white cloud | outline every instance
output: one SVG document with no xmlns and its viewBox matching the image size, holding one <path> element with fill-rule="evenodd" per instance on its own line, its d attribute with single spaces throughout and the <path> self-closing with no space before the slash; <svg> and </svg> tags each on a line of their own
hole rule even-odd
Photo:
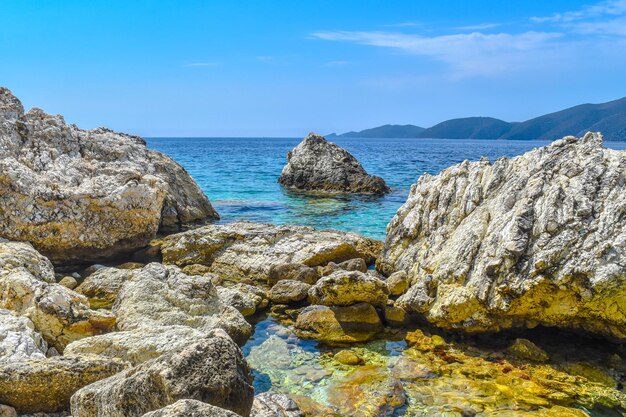
<svg viewBox="0 0 626 417">
<path fill-rule="evenodd" d="M 456 28 L 457 30 L 468 31 L 477 31 L 490 29 L 498 27 L 503 25 L 500 23 L 486 23 L 482 24 L 464 26 L 461 26 Z"/>
<path fill-rule="evenodd" d="M 532 17 L 531 20 L 536 23 L 570 23 L 584 20 L 611 17 L 612 16 L 620 16 L 626 14 L 626 0 L 608 0 L 592 5 L 587 6 L 577 10 L 560 13 L 556 13 L 550 16 L 536 17 Z"/>
<path fill-rule="evenodd" d="M 553 41 L 562 35 L 558 33 L 536 32 L 528 32 L 517 34 L 502 33 L 496 34 L 473 33 L 435 36 L 424 36 L 413 34 L 409 34 L 385 32 L 375 32 L 329 31 L 310 34 L 314 38 L 331 41 L 341 41 L 393 49 L 406 53 L 428 57 L 449 64 L 454 76 L 491 75 L 526 67 L 530 65 L 541 65 L 543 57 L 548 49 L 553 53 L 558 47 Z"/>
</svg>

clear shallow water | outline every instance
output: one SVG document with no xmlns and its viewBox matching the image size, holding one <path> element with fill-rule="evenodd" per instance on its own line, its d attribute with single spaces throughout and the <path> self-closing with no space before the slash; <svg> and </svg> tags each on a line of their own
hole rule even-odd
<svg viewBox="0 0 626 417">
<path fill-rule="evenodd" d="M 447 167 L 467 159 L 477 160 L 483 155 L 493 160 L 503 156 L 512 157 L 547 143 L 539 141 L 498 141 L 474 140 L 337 138 L 333 141 L 346 149 L 356 157 L 370 174 L 382 176 L 393 189 L 393 193 L 381 198 L 359 196 L 313 197 L 285 190 L 277 182 L 289 151 L 300 142 L 302 138 L 147 138 L 149 147 L 167 154 L 184 166 L 199 184 L 222 217 L 223 223 L 242 219 L 280 224 L 296 224 L 358 232 L 369 237 L 384 239 L 386 226 L 407 197 L 410 186 L 425 172 L 435 174 Z M 607 146 L 626 149 L 626 143 L 608 142 Z"/>
</svg>

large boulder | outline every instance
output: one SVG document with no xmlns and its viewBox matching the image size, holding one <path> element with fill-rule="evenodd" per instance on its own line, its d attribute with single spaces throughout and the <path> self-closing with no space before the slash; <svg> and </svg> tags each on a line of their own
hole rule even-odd
<svg viewBox="0 0 626 417">
<path fill-rule="evenodd" d="M 71 357 L 56 356 L 49 358 L 33 358 L 21 360 L 0 360 L 0 403 L 12 406 L 20 413 L 43 412 L 55 412 L 69 409 L 70 397 L 79 389 L 101 379 L 106 378 L 121 371 L 126 367 L 126 363 L 120 360 L 95 356 Z"/>
<path fill-rule="evenodd" d="M 71 411 L 73 417 L 95 417 L 99 416 L 118 417 L 134 417 L 163 408 L 182 399 L 193 399 L 232 411 L 243 416 L 248 416 L 251 410 L 254 394 L 252 384 L 252 376 L 240 350 L 230 338 L 225 335 L 206 338 L 188 345 L 180 351 L 168 353 L 85 387 L 74 394 L 71 399 Z"/>
<path fill-rule="evenodd" d="M 102 335 L 87 337 L 71 343 L 65 349 L 64 356 L 80 356 L 95 355 L 120 359 L 131 363 L 135 365 L 160 356 L 165 353 L 178 350 L 199 340 L 211 334 L 186 326 L 179 325 L 167 326 L 160 326 L 156 325 L 137 328 L 132 330 L 113 332 Z"/>
<path fill-rule="evenodd" d="M 117 318 L 117 329 L 122 330 L 131 330 L 143 327 L 180 325 L 184 325 L 207 333 L 216 328 L 224 329 L 237 343 L 243 344 L 251 334 L 251 326 L 235 308 L 223 302 L 219 297 L 210 277 L 202 276 L 187 276 L 176 266 L 151 263 L 141 269 L 131 270 L 133 275 L 122 287 L 112 308 Z"/>
<path fill-rule="evenodd" d="M 160 243 L 163 262 L 184 267 L 188 265 L 199 264 L 209 266 L 212 272 L 221 276 L 235 279 L 245 277 L 266 281 L 270 275 L 270 270 L 274 265 L 289 264 L 303 264 L 307 266 L 315 266 L 324 265 L 331 261 L 340 262 L 355 258 L 361 258 L 367 263 L 373 262 L 379 255 L 382 246 L 381 242 L 352 233 L 329 230 L 315 230 L 309 227 L 297 226 L 277 225 L 240 221 L 222 225 L 211 225 L 168 236 Z"/>
<path fill-rule="evenodd" d="M 36 108 L 25 114 L 21 103 L 5 88 L 0 88 L 0 236 L 13 240 L 30 242 L 54 262 L 86 261 L 100 259 L 131 251 L 146 245 L 156 234 L 159 229 L 178 230 L 182 225 L 201 220 L 219 218 L 204 194 L 183 168 L 167 156 L 148 149 L 143 139 L 102 128 L 87 131 L 66 123 L 61 115 L 51 116 Z"/>
<path fill-rule="evenodd" d="M 11 310 L 17 315 L 27 317 L 49 345 L 61 352 L 68 343 L 81 338 L 111 331 L 115 324 L 115 318 L 110 312 L 91 310 L 87 298 L 61 285 L 54 283 L 54 271 L 51 263 L 37 252 L 30 244 L 0 240 L 0 308 Z"/>
<path fill-rule="evenodd" d="M 278 181 L 282 186 L 303 191 L 315 191 L 337 193 L 356 193 L 380 195 L 390 192 L 390 189 L 381 177 L 369 175 L 354 156 L 334 143 L 328 142 L 325 138 L 311 132 L 300 144 L 288 153 L 288 163 L 284 168 Z"/>
<path fill-rule="evenodd" d="M 389 291 L 385 282 L 371 275 L 357 271 L 342 271 L 340 270 L 320 279 L 308 292 L 309 301 L 313 304 L 318 304 L 330 306 L 346 306 L 362 302 L 368 303 L 374 305 L 383 305 L 387 302 Z"/>
<path fill-rule="evenodd" d="M 539 324 L 580 329 L 626 340 L 626 152 L 603 148 L 601 134 L 589 133 L 583 138 L 566 137 L 551 144 L 511 159 L 503 158 L 491 164 L 486 158 L 476 162 L 465 162 L 447 169 L 437 176 L 423 175 L 412 188 L 407 201 L 389 224 L 383 257 L 377 267 L 387 274 L 402 270 L 406 272 L 413 285 L 397 302 L 400 307 L 420 314 L 438 326 L 475 332 L 492 331 L 515 327 L 533 327 Z"/>
</svg>

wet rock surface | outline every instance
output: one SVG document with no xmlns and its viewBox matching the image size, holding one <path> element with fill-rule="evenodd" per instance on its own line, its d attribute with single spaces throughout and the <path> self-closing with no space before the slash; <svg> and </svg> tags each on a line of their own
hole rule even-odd
<svg viewBox="0 0 626 417">
<path fill-rule="evenodd" d="M 437 326 L 474 332 L 493 331 L 514 327 L 533 327 L 539 324 L 581 329 L 619 339 L 626 339 L 626 280 L 624 203 L 626 199 L 626 156 L 624 152 L 603 148 L 601 134 L 589 133 L 583 138 L 567 137 L 512 159 L 502 158 L 492 164 L 485 159 L 478 162 L 465 162 L 447 169 L 437 176 L 425 175 L 413 186 L 408 199 L 390 223 L 384 253 L 377 267 L 387 273 L 403 270 L 407 273 L 413 285 L 399 300 L 400 307 L 422 315 Z"/>
<path fill-rule="evenodd" d="M 278 182 L 286 187 L 302 191 L 309 191 L 351 193 L 382 195 L 391 191 L 382 178 L 369 175 L 357 160 L 349 153 L 335 144 L 327 141 L 321 136 L 311 133 L 295 148 L 288 153 L 288 164 L 284 167 Z"/>
<path fill-rule="evenodd" d="M 51 116 L 35 108 L 26 113 L 18 99 L 7 89 L 0 87 L 0 236 L 13 240 L 30 242 L 54 262 L 89 261 L 129 252 L 145 245 L 153 238 L 159 229 L 179 229 L 182 224 L 219 217 L 206 197 L 183 168 L 167 156 L 147 149 L 142 138 L 114 132 L 104 128 L 85 130 L 66 124 L 62 116 Z"/>
</svg>

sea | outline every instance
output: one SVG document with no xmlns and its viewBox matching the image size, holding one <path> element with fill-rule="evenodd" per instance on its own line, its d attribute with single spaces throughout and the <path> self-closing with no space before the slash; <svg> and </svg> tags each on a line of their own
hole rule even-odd
<svg viewBox="0 0 626 417">
<path fill-rule="evenodd" d="M 484 156 L 493 161 L 501 157 L 512 157 L 548 143 L 541 141 L 465 140 L 401 138 L 397 139 L 363 138 L 335 138 L 331 140 L 355 156 L 370 174 L 381 176 L 394 191 L 383 197 L 359 196 L 312 196 L 284 189 L 277 182 L 283 167 L 287 162 L 287 153 L 300 142 L 303 138 L 181 138 L 147 138 L 147 146 L 170 156 L 184 167 L 198 183 L 221 216 L 222 223 L 240 220 L 312 226 L 319 229 L 330 228 L 356 232 L 369 237 L 384 240 L 387 225 L 398 209 L 406 200 L 411 186 L 423 173 L 436 174 L 448 167 L 466 160 L 477 160 Z M 604 146 L 619 149 L 626 149 L 626 142 L 606 142 Z"/>
</svg>

